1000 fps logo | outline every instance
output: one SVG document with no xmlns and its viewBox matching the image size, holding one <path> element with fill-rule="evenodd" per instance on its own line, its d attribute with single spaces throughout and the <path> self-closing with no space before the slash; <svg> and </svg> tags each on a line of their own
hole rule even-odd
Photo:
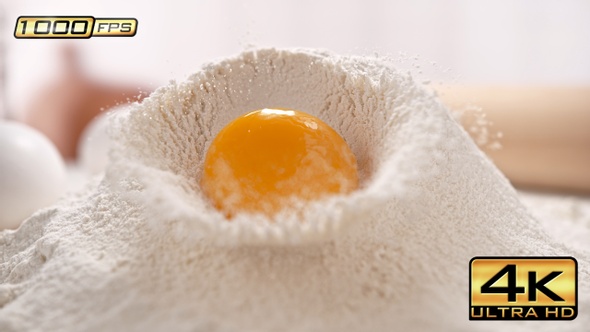
<svg viewBox="0 0 590 332">
<path fill-rule="evenodd" d="M 474 257 L 470 262 L 470 320 L 574 320 L 577 315 L 577 261 L 572 257 Z"/>
<path fill-rule="evenodd" d="M 135 35 L 137 31 L 138 21 L 134 18 L 95 18 L 91 16 L 22 16 L 17 19 L 14 35 L 15 38 L 88 38 L 97 36 L 100 37 L 131 37 Z"/>
</svg>

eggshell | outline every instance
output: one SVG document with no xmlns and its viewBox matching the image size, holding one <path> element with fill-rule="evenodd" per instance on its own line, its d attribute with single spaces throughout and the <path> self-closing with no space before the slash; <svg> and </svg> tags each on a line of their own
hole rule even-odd
<svg viewBox="0 0 590 332">
<path fill-rule="evenodd" d="M 55 202 L 64 191 L 66 184 L 66 170 L 64 162 L 58 151 L 48 138 L 33 128 L 17 122 L 7 121 L 0 121 L 0 229 L 17 228 L 21 222 L 37 210 Z"/>
<path fill-rule="evenodd" d="M 129 111 L 133 104 L 128 103 L 115 106 L 101 113 L 97 116 L 84 128 L 77 146 L 78 164 L 81 170 L 88 174 L 92 175 L 104 172 L 109 162 L 109 153 L 113 145 L 113 140 L 109 133 L 110 129 L 112 116 L 116 113 L 123 113 Z"/>
<path fill-rule="evenodd" d="M 84 130 L 78 144 L 78 162 L 80 167 L 89 174 L 97 174 L 103 171 L 108 163 L 108 153 L 111 145 L 111 141 L 107 132 L 109 111 L 99 115 L 92 120 Z"/>
</svg>

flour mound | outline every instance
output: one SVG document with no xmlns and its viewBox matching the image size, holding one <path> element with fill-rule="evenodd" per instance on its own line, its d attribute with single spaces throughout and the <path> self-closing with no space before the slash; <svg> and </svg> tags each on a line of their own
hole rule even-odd
<svg viewBox="0 0 590 332">
<path fill-rule="evenodd" d="M 141 188 L 134 198 L 147 207 L 146 214 L 156 216 L 154 226 L 173 230 L 181 237 L 205 238 L 218 243 L 281 244 L 300 244 L 330 239 L 365 217 L 365 211 L 384 208 L 393 199 L 404 197 L 406 181 L 418 175 L 411 169 L 425 162 L 425 157 L 435 145 L 439 137 L 420 134 L 440 131 L 441 123 L 431 120 L 437 113 L 446 117 L 446 111 L 439 102 L 412 81 L 412 76 L 400 74 L 387 63 L 376 60 L 367 61 L 359 57 L 348 58 L 310 51 L 291 52 L 270 50 L 262 50 L 207 66 L 184 83 L 173 83 L 156 91 L 152 96 L 120 119 L 119 147 L 114 156 L 115 161 L 107 176 L 117 183 L 133 181 Z M 238 215 L 230 222 L 204 198 L 199 185 L 206 150 L 217 133 L 233 119 L 250 111 L 268 107 L 296 109 L 319 117 L 342 135 L 358 159 L 361 189 L 351 195 L 331 197 L 321 201 L 302 204 L 297 213 L 285 212 L 270 220 L 266 216 Z"/>
<path fill-rule="evenodd" d="M 409 74 L 399 73 L 385 60 L 363 57 L 349 57 L 309 50 L 255 50 L 205 67 L 183 83 L 172 83 L 115 118 L 110 131 L 118 143 L 111 155 L 111 163 L 102 181 L 90 184 L 85 190 L 28 219 L 19 230 L 0 233 L 0 331 L 56 330 L 112 331 L 275 331 L 394 331 L 419 330 L 482 331 L 502 329 L 513 331 L 578 331 L 590 323 L 589 251 L 576 251 L 549 238 L 521 204 L 513 188 L 460 127 L 432 93 L 415 83 Z M 247 111 L 268 107 L 294 108 L 317 116 L 345 137 L 359 163 L 361 188 L 352 194 L 305 205 L 305 214 L 282 214 L 271 220 L 258 216 L 238 216 L 230 223 L 205 200 L 198 187 L 205 152 L 216 133 L 228 122 Z M 468 322 L 468 262 L 475 255 L 564 255 L 577 257 L 579 265 L 579 316 L 574 322 Z"/>
</svg>

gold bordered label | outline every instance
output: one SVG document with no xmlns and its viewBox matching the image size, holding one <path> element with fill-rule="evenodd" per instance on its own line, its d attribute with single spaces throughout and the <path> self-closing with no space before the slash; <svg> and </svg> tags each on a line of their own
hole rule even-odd
<svg viewBox="0 0 590 332">
<path fill-rule="evenodd" d="M 135 35 L 137 30 L 137 19 L 133 18 L 96 18 L 93 31 L 92 36 L 111 36 L 124 37 L 122 36 L 130 37 Z"/>
<path fill-rule="evenodd" d="M 577 315 L 577 261 L 572 257 L 474 257 L 469 263 L 470 277 L 470 320 L 574 320 Z"/>
<path fill-rule="evenodd" d="M 137 31 L 138 21 L 134 18 L 95 18 L 91 16 L 21 16 L 17 19 L 14 34 L 14 38 L 89 38 L 94 36 L 127 37 L 131 37 L 135 35 Z"/>
</svg>

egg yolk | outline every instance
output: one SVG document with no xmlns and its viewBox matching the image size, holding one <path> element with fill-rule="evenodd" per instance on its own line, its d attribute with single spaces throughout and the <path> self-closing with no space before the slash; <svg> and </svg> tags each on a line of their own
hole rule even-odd
<svg viewBox="0 0 590 332">
<path fill-rule="evenodd" d="M 330 194 L 344 194 L 352 191 L 358 187 L 358 179 L 356 159 L 343 138 L 329 126 L 316 117 L 296 110 L 264 109 L 248 113 L 236 119 L 221 130 L 212 143 L 206 155 L 201 185 L 203 192 L 220 211 L 230 218 L 239 212 L 260 213 L 271 216 L 292 204 L 294 200 L 309 201 L 319 199 Z"/>
</svg>

